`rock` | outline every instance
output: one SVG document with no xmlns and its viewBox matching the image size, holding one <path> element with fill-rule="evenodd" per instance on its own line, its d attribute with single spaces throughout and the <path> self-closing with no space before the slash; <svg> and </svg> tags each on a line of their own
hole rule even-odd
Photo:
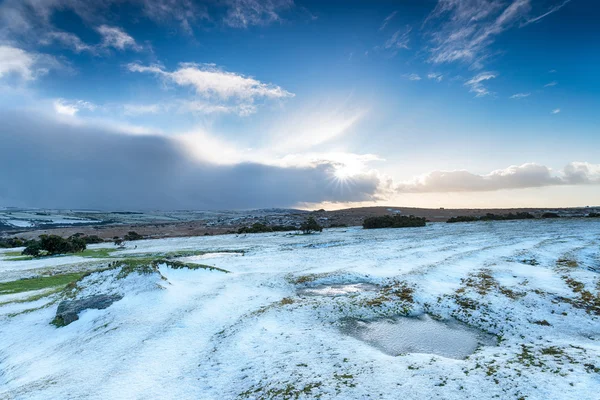
<svg viewBox="0 0 600 400">
<path fill-rule="evenodd" d="M 104 309 L 108 307 L 116 301 L 120 300 L 124 296 L 118 295 L 108 295 L 103 294 L 99 295 L 96 295 L 76 300 L 67 300 L 61 301 L 58 307 L 56 315 L 52 323 L 57 326 L 65 326 L 79 319 L 78 313 L 87 309 Z"/>
</svg>

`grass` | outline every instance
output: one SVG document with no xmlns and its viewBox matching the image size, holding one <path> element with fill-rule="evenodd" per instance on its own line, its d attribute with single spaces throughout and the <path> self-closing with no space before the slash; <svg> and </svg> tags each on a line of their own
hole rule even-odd
<svg viewBox="0 0 600 400">
<path fill-rule="evenodd" d="M 61 288 L 65 287 L 70 283 L 76 281 L 82 277 L 85 273 L 71 273 L 67 274 L 61 274 L 24 279 L 13 281 L 0 283 L 0 294 L 12 294 L 49 288 Z"/>
</svg>

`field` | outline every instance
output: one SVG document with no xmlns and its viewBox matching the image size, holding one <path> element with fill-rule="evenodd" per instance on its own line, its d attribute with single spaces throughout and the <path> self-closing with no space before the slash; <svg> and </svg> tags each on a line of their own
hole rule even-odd
<svg viewBox="0 0 600 400">
<path fill-rule="evenodd" d="M 91 245 L 86 257 L 72 256 L 14 260 L 15 248 L 0 251 L 0 399 L 260 399 L 264 398 L 379 399 L 597 399 L 600 387 L 600 219 L 561 219 L 551 220 L 480 222 L 458 224 L 430 223 L 424 228 L 385 229 L 337 228 L 310 235 L 279 233 L 155 239 L 128 243 L 124 251 L 109 244 Z M 101 294 L 120 296 L 109 308 L 83 310 L 76 321 L 60 328 L 52 323 L 61 300 L 75 300 Z M 448 335 L 429 350 L 419 347 L 419 335 L 442 335 Z M 449 350 L 464 343 L 462 333 L 474 343 L 464 354 Z M 395 334 L 397 325 L 417 323 L 401 337 Z M 418 331 L 425 326 L 436 332 Z"/>
</svg>

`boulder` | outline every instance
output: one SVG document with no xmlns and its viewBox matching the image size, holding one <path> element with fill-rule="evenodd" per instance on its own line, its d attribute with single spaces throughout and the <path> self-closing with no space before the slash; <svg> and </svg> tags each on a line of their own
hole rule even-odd
<svg viewBox="0 0 600 400">
<path fill-rule="evenodd" d="M 79 319 L 79 313 L 87 309 L 104 309 L 108 307 L 116 301 L 120 300 L 124 296 L 118 295 L 111 295 L 101 294 L 74 300 L 65 300 L 60 302 L 57 311 L 56 316 L 52 323 L 58 326 L 65 326 Z"/>
</svg>

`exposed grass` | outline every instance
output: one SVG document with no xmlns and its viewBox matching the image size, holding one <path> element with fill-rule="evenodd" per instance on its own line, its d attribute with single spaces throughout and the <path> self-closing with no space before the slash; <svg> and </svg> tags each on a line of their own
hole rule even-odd
<svg viewBox="0 0 600 400">
<path fill-rule="evenodd" d="M 102 248 L 98 248 L 100 249 L 87 249 L 83 251 L 78 253 L 74 253 L 74 255 L 83 257 L 92 258 L 107 258 L 111 257 L 111 253 L 119 249 Z"/>
<path fill-rule="evenodd" d="M 85 274 L 80 272 L 79 273 L 59 274 L 55 275 L 38 277 L 18 280 L 9 282 L 4 282 L 0 283 L 0 294 L 12 294 L 55 287 L 61 289 L 65 287 L 70 283 L 78 280 Z"/>
</svg>

